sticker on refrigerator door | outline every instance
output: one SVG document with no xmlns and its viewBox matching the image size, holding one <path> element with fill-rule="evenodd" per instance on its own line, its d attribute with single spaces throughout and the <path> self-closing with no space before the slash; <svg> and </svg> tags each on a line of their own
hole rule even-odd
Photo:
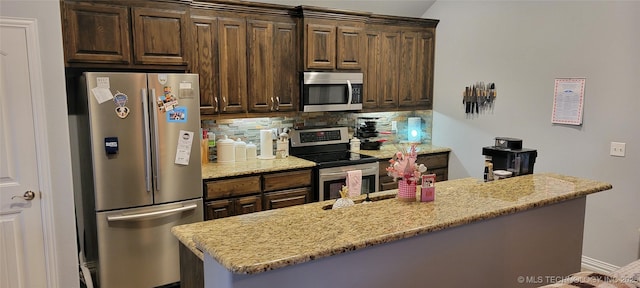
<svg viewBox="0 0 640 288">
<path fill-rule="evenodd" d="M 165 85 L 166 84 L 168 79 L 168 75 L 166 74 L 158 74 L 158 81 L 161 85 Z"/>
<path fill-rule="evenodd" d="M 104 88 L 109 89 L 110 87 L 110 81 L 109 77 L 96 77 L 96 81 L 98 89 L 99 88 Z"/>
<path fill-rule="evenodd" d="M 91 91 L 98 103 L 101 104 L 114 98 L 110 90 L 110 81 L 109 77 L 97 77 L 95 78 L 96 82 L 96 87 L 92 88 Z"/>
<path fill-rule="evenodd" d="M 106 137 L 104 138 L 105 146 L 105 153 L 109 155 L 117 154 L 119 146 L 118 143 L 118 137 Z"/>
<path fill-rule="evenodd" d="M 158 108 L 160 112 L 167 112 L 173 110 L 178 104 L 177 98 L 172 94 L 172 90 L 170 86 L 164 86 L 164 91 L 162 95 L 158 97 Z"/>
<path fill-rule="evenodd" d="M 115 103 L 117 106 L 115 110 L 118 117 L 122 119 L 126 118 L 131 110 L 126 106 L 126 104 L 128 100 L 128 96 L 125 94 L 118 91 L 114 96 L 113 99 Z"/>
<path fill-rule="evenodd" d="M 166 113 L 167 117 L 167 122 L 179 123 L 183 123 L 187 122 L 187 107 L 182 106 L 178 106 Z"/>
<path fill-rule="evenodd" d="M 192 147 L 194 135 L 194 132 L 190 131 L 180 130 L 178 139 L 177 144 L 176 154 L 174 162 L 175 164 L 184 165 L 189 165 L 191 147 Z"/>
<path fill-rule="evenodd" d="M 193 98 L 196 96 L 195 95 L 192 83 L 190 82 L 181 82 L 179 85 L 179 92 L 178 97 L 181 98 Z"/>
</svg>

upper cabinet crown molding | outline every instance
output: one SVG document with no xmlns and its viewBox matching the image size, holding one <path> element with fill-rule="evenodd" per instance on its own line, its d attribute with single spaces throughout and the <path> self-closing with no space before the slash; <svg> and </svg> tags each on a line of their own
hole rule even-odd
<svg viewBox="0 0 640 288">
<path fill-rule="evenodd" d="M 302 5 L 295 8 L 295 14 L 300 17 L 307 18 L 314 18 L 328 20 L 349 21 L 362 22 L 366 22 L 373 13 L 347 10 L 342 10 L 311 6 Z"/>
<path fill-rule="evenodd" d="M 408 17 L 404 17 L 387 15 L 371 14 L 367 21 L 367 24 L 384 25 L 407 26 L 421 27 L 430 28 L 436 28 L 440 20 L 435 19 L 421 18 Z"/>
</svg>

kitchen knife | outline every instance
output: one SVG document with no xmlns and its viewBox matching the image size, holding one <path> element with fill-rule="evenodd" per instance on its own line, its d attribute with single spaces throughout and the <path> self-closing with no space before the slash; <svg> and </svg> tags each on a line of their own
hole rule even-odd
<svg viewBox="0 0 640 288">
<path fill-rule="evenodd" d="M 470 104 L 471 106 L 470 95 L 470 87 L 465 87 L 465 92 L 463 97 L 463 101 L 465 104 L 465 112 L 466 114 L 470 113 L 470 108 L 471 110 Z"/>
<path fill-rule="evenodd" d="M 471 99 L 471 114 L 474 114 L 474 105 L 476 104 L 477 96 L 477 89 L 476 85 L 474 85 L 472 90 Z"/>
</svg>

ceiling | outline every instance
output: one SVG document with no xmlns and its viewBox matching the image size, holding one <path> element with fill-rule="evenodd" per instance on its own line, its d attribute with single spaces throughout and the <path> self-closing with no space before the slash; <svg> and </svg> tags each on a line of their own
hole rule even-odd
<svg viewBox="0 0 640 288">
<path fill-rule="evenodd" d="M 436 0 L 251 0 L 257 2 L 279 4 L 293 6 L 305 5 L 330 8 L 346 10 L 369 12 L 376 14 L 400 16 L 413 17 L 421 17 Z"/>
</svg>

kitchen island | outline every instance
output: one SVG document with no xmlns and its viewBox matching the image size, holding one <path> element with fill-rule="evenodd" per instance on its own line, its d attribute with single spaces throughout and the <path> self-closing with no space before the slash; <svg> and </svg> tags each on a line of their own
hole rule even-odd
<svg viewBox="0 0 640 288">
<path fill-rule="evenodd" d="M 417 202 L 407 203 L 393 198 L 397 191 L 393 190 L 371 194 L 376 201 L 335 210 L 328 209 L 333 200 L 173 227 L 172 231 L 184 246 L 204 260 L 204 287 L 424 287 L 428 283 L 430 287 L 534 287 L 544 283 L 535 283 L 539 277 L 566 275 L 579 270 L 580 266 L 586 195 L 613 188 L 609 183 L 555 174 L 545 173 L 522 176 L 486 183 L 474 178 L 467 178 L 436 183 L 436 201 L 426 203 Z"/>
</svg>

